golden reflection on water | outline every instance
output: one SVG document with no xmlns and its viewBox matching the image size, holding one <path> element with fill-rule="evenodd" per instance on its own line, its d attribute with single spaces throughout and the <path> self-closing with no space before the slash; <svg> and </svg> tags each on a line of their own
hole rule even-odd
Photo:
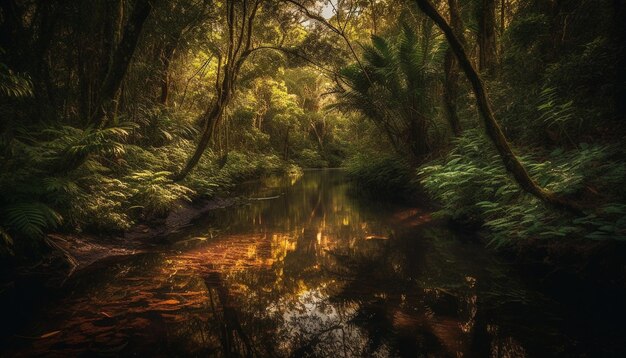
<svg viewBox="0 0 626 358">
<path fill-rule="evenodd" d="M 208 226 L 199 223 L 189 238 L 174 245 L 172 251 L 135 256 L 92 271 L 76 279 L 74 292 L 51 307 L 45 320 L 33 328 L 38 333 L 60 330 L 54 337 L 26 342 L 28 353 L 71 355 L 82 353 L 110 354 L 159 351 L 168 354 L 235 356 L 397 356 L 426 352 L 431 356 L 467 357 L 479 330 L 490 339 L 484 345 L 493 357 L 522 357 L 527 355 L 520 342 L 498 331 L 497 324 L 477 326 L 479 296 L 477 286 L 485 266 L 493 263 L 475 256 L 476 252 L 445 238 L 450 232 L 429 227 L 430 215 L 417 208 L 363 206 L 346 194 L 348 187 L 339 176 L 307 175 L 302 180 L 276 179 L 259 192 L 263 196 L 274 190 L 285 191 L 280 198 L 217 212 L 208 221 L 221 227 L 221 235 L 211 240 L 207 234 Z M 468 263 L 465 255 L 472 255 L 477 264 Z"/>
</svg>

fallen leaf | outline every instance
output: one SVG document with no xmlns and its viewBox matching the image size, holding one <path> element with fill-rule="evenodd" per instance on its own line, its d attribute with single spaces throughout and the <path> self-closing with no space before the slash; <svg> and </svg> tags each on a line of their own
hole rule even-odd
<svg viewBox="0 0 626 358">
<path fill-rule="evenodd" d="M 58 334 L 62 331 L 58 330 L 56 331 L 49 332 L 40 336 L 40 338 L 45 339 L 43 338 L 48 338 Z"/>
</svg>

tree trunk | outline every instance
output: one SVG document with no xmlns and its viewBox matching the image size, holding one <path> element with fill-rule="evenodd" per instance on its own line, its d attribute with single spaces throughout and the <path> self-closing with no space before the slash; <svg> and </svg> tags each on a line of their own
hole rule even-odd
<svg viewBox="0 0 626 358">
<path fill-rule="evenodd" d="M 458 68 L 454 54 L 450 48 L 446 52 L 444 63 L 444 82 L 443 95 L 447 118 L 453 133 L 456 138 L 462 134 L 462 128 L 460 123 L 460 119 L 457 112 L 458 82 L 459 75 Z"/>
<path fill-rule="evenodd" d="M 123 0 L 106 0 L 105 4 L 106 14 L 104 21 L 103 52 L 102 50 L 103 62 L 102 71 L 100 80 L 103 82 L 113 62 L 116 48 L 120 41 L 121 33 L 121 27 L 123 19 L 123 6 L 124 8 Z"/>
<path fill-rule="evenodd" d="M 77 71 L 79 91 L 79 111 L 81 119 L 85 120 L 89 117 L 91 112 L 90 105 L 90 98 L 89 93 L 90 85 L 85 64 L 86 60 L 86 55 L 80 39 L 77 39 L 78 48 L 77 59 Z"/>
<path fill-rule="evenodd" d="M 457 61 L 452 49 L 449 48 L 446 52 L 444 63 L 444 73 L 445 77 L 443 90 L 444 102 L 449 123 L 455 137 L 460 136 L 462 129 L 457 111 L 457 102 L 459 83 L 459 70 Z M 464 48 L 466 45 L 464 35 L 464 26 L 458 8 L 458 0 L 448 0 L 450 20 L 450 25 Z"/>
<path fill-rule="evenodd" d="M 478 26 L 479 62 L 479 69 L 481 72 L 485 72 L 491 75 L 494 73 L 497 56 L 496 51 L 496 29 L 495 0 L 480 0 L 480 7 L 478 13 Z"/>
<path fill-rule="evenodd" d="M 501 0 L 500 5 L 500 14 L 499 43 L 499 63 L 502 64 L 502 60 L 504 51 L 504 40 L 505 24 L 506 0 Z"/>
<path fill-rule="evenodd" d="M 162 52 L 161 56 L 161 60 L 163 67 L 160 83 L 161 92 L 159 98 L 159 104 L 166 106 L 168 101 L 169 95 L 169 74 L 170 64 L 177 46 L 178 39 L 174 43 L 168 44 Z"/>
<path fill-rule="evenodd" d="M 53 6 L 57 4 L 45 2 L 45 3 L 37 7 L 35 17 L 38 21 L 37 31 L 33 31 L 33 35 L 34 39 L 31 48 L 32 53 L 29 56 L 32 61 L 33 87 L 34 94 L 40 111 L 40 116 L 57 116 L 57 110 L 54 99 L 56 92 L 50 74 L 50 67 L 48 63 L 48 51 L 54 36 L 56 23 L 58 18 L 58 6 Z"/>
<path fill-rule="evenodd" d="M 28 62 L 23 60 L 28 58 L 30 42 L 30 35 L 27 28 L 24 24 L 23 20 L 24 16 L 24 8 L 14 0 L 2 0 L 0 3 L 0 13 L 2 21 L 0 21 L 0 47 L 5 53 L 2 54 L 4 63 L 17 72 L 28 72 Z"/>
<path fill-rule="evenodd" d="M 287 161 L 289 158 L 289 143 L 290 129 L 291 128 L 287 127 L 286 132 L 283 153 L 284 160 Z"/>
<path fill-rule="evenodd" d="M 252 52 L 251 47 L 251 40 L 253 27 L 253 23 L 260 1 L 255 0 L 253 6 L 248 8 L 248 0 L 240 0 L 242 4 L 243 14 L 241 18 L 242 23 L 239 25 L 235 23 L 235 3 L 239 3 L 239 1 L 226 1 L 228 25 L 228 48 L 226 54 L 226 61 L 221 78 L 221 57 L 218 66 L 217 81 L 217 98 L 214 104 L 204 117 L 204 127 L 198 144 L 193 154 L 188 160 L 184 168 L 177 174 L 173 176 L 173 180 L 178 181 L 182 180 L 195 168 L 212 139 L 216 128 L 221 118 L 233 95 L 235 83 L 241 67 Z"/>
<path fill-rule="evenodd" d="M 108 121 L 107 115 L 112 107 L 115 97 L 121 85 L 127 71 L 139 39 L 144 24 L 152 9 L 152 4 L 150 0 L 137 0 L 134 6 L 128 22 L 125 27 L 121 40 L 116 49 L 106 75 L 101 86 L 96 106 L 92 115 L 92 122 L 101 127 L 105 127 Z"/>
<path fill-rule="evenodd" d="M 578 213 L 582 210 L 577 204 L 556 195 L 550 191 L 540 187 L 532 178 L 513 152 L 495 117 L 482 80 L 480 76 L 470 61 L 461 43 L 449 25 L 430 2 L 429 0 L 415 0 L 422 11 L 438 25 L 445 35 L 458 60 L 460 65 L 471 84 L 476 98 L 478 108 L 484 123 L 487 134 L 494 144 L 503 161 L 505 167 L 513 176 L 522 189 L 550 205 Z"/>
<path fill-rule="evenodd" d="M 188 160 L 185 166 L 172 180 L 179 181 L 185 178 L 198 163 L 207 147 L 213 137 L 216 128 L 225 108 L 229 101 L 229 95 L 223 97 L 221 101 L 215 103 L 215 104 L 206 114 L 204 127 L 198 144 L 192 156 Z"/>
</svg>

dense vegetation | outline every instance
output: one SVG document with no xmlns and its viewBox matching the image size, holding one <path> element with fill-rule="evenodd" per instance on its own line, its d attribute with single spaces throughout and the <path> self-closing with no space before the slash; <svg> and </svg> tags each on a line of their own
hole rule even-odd
<svg viewBox="0 0 626 358">
<path fill-rule="evenodd" d="M 9 0 L 0 2 L 0 247 L 3 258 L 37 256 L 45 249 L 45 236 L 52 231 L 112 233 L 128 230 L 133 224 L 162 217 L 182 202 L 227 194 L 237 183 L 271 173 L 295 173 L 301 168 L 348 167 L 349 174 L 371 191 L 388 196 L 403 196 L 414 187 L 422 187 L 441 208 L 439 214 L 466 224 L 480 224 L 489 242 L 499 246 L 524 245 L 531 241 L 571 240 L 626 240 L 626 166 L 624 148 L 624 5 L 622 1 L 459 0 L 309 1 L 114 0 L 70 1 Z"/>
</svg>

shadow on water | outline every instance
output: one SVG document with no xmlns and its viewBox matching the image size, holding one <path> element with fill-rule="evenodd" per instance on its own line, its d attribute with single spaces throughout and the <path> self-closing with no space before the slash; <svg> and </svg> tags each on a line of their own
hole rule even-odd
<svg viewBox="0 0 626 358">
<path fill-rule="evenodd" d="M 480 246 L 463 239 L 430 216 L 427 209 L 361 200 L 346 193 L 351 189 L 342 171 L 315 171 L 298 178 L 273 178 L 245 187 L 248 197 L 263 198 L 244 206 L 215 210 L 190 228 L 183 239 L 161 251 L 103 261 L 73 277 L 19 333 L 3 339 L 3 355 L 75 356 L 147 354 L 162 356 L 289 357 L 314 356 L 488 357 L 591 356 L 615 354 L 615 347 L 607 347 L 601 339 L 568 335 L 570 325 L 584 324 L 562 306 L 526 285 L 517 272 Z"/>
</svg>

